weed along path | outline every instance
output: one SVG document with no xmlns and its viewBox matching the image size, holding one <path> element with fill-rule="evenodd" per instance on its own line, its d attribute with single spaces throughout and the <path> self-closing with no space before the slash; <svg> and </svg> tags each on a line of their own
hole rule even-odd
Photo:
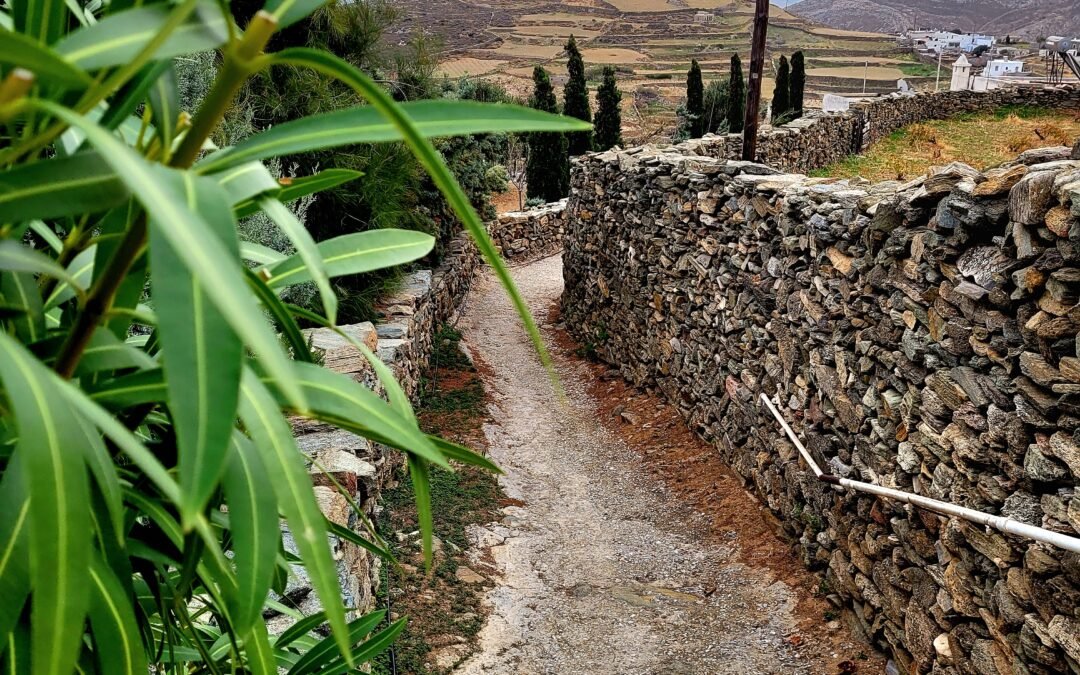
<svg viewBox="0 0 1080 675">
<path fill-rule="evenodd" d="M 818 580 L 801 570 L 753 500 L 730 473 L 711 459 L 708 447 L 687 433 L 668 407 L 613 380 L 598 379 L 604 368 L 573 356 L 556 324 L 543 321 L 562 291 L 561 258 L 553 257 L 515 269 L 513 274 L 553 349 L 566 400 L 557 397 L 503 291 L 490 275 L 478 279 L 459 326 L 488 392 L 493 423 L 486 427 L 490 455 L 507 473 L 500 480 L 509 499 L 500 522 L 470 529 L 471 554 L 478 568 L 494 571 L 496 584 L 487 597 L 490 613 L 480 634 L 479 651 L 454 672 L 467 674 L 796 673 L 881 672 L 880 663 L 866 658 L 867 646 L 854 640 L 830 613 L 828 603 L 812 594 Z"/>
</svg>

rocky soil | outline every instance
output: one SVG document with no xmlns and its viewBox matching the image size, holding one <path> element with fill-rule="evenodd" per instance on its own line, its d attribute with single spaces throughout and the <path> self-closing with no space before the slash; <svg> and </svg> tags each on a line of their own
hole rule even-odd
<svg viewBox="0 0 1080 675">
<path fill-rule="evenodd" d="M 822 673 L 859 667 L 849 660 L 869 648 L 854 641 L 824 615 L 808 616 L 802 600 L 814 578 L 789 566 L 777 575 L 757 556 L 749 567 L 741 555 L 744 544 L 739 530 L 715 530 L 715 515 L 691 508 L 673 487 L 648 472 L 650 447 L 628 445 L 601 422 L 613 413 L 590 396 L 588 373 L 580 361 L 556 351 L 556 366 L 566 396 L 559 395 L 533 352 L 502 288 L 488 275 L 478 279 L 459 327 L 488 387 L 494 423 L 486 429 L 491 457 L 507 471 L 501 485 L 515 504 L 504 508 L 502 522 L 470 531 L 477 566 L 492 563 L 501 576 L 488 597 L 492 612 L 480 635 L 480 652 L 458 670 L 463 673 Z M 543 316 L 562 290 L 561 258 L 552 257 L 515 270 L 514 275 L 535 315 Z M 733 479 L 717 499 L 743 515 L 757 513 L 760 507 Z M 752 530 L 747 545 L 759 550 L 761 537 L 775 539 L 767 530 Z M 785 566 L 786 548 L 776 539 L 775 565 Z M 549 341 L 558 336 L 550 323 L 544 330 Z"/>
</svg>

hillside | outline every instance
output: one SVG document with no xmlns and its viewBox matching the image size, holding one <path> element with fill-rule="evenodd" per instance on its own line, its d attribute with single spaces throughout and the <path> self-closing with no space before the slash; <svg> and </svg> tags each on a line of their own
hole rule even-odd
<svg viewBox="0 0 1080 675">
<path fill-rule="evenodd" d="M 1076 0 L 804 0 L 787 8 L 790 13 L 836 28 L 888 32 L 898 32 L 911 27 L 916 20 L 920 28 L 957 29 L 986 32 L 998 35 L 1014 34 L 1028 39 L 1051 34 L 1074 35 L 1080 33 L 1080 1 Z"/>
</svg>

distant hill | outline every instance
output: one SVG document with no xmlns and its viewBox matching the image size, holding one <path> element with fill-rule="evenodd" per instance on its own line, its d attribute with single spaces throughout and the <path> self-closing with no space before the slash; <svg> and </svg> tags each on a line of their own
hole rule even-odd
<svg viewBox="0 0 1080 675">
<path fill-rule="evenodd" d="M 1080 0 L 802 0 L 787 9 L 792 13 L 837 28 L 865 31 L 898 32 L 911 28 L 916 20 L 919 28 L 958 29 L 968 31 L 979 31 L 1002 36 L 1008 34 L 1017 35 L 1030 39 L 1051 34 L 1072 36 L 1080 34 Z"/>
</svg>

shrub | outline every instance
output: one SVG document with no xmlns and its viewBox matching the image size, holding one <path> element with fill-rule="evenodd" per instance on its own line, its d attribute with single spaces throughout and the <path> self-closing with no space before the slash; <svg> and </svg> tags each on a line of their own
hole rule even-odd
<svg viewBox="0 0 1080 675">
<path fill-rule="evenodd" d="M 421 433 L 405 396 L 385 366 L 365 349 L 391 404 L 357 382 L 318 366 L 297 326 L 296 315 L 336 328 L 338 301 L 329 279 L 409 262 L 432 250 L 432 236 L 392 229 L 343 235 L 317 245 L 285 203 L 359 179 L 357 173 L 330 168 L 279 183 L 264 164 L 280 156 L 363 143 L 404 140 L 505 281 L 509 278 L 473 208 L 416 121 L 423 118 L 443 136 L 496 131 L 579 131 L 584 125 L 524 109 L 445 101 L 402 106 L 360 69 L 322 50 L 291 47 L 265 54 L 272 37 L 287 43 L 289 28 L 319 4 L 273 2 L 238 30 L 223 3 L 183 0 L 174 4 L 97 3 L 94 16 L 80 3 L 24 3 L 2 17 L 14 30 L 0 31 L 5 76 L 0 86 L 0 181 L 6 187 L 0 239 L 0 548 L 0 660 L 5 671 L 44 673 L 209 673 L 346 672 L 386 648 L 404 624 L 375 613 L 348 622 L 328 538 L 330 534 L 386 556 L 382 543 L 325 520 L 286 416 L 319 420 L 404 452 L 415 484 L 425 551 L 432 549 L 428 470 L 454 459 L 492 468 L 486 459 Z M 319 73 L 372 104 L 292 119 L 219 150 L 207 144 L 247 80 L 258 72 L 282 68 Z M 262 616 L 295 566 L 310 579 L 324 611 L 271 639 Z M 172 59 L 220 49 L 220 66 L 195 115 L 182 112 Z M 237 220 L 258 212 L 275 225 L 298 253 L 286 256 L 239 238 Z M 284 304 L 278 292 L 311 281 L 320 298 L 318 313 Z M 286 552 L 278 516 L 284 515 L 298 553 Z M 539 346 L 535 324 L 523 309 L 523 321 Z"/>
</svg>

